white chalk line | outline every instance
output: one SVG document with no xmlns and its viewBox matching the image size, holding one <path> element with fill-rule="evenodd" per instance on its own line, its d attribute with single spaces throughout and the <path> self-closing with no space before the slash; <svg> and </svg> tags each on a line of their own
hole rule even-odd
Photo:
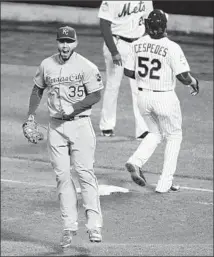
<svg viewBox="0 0 214 257">
<path fill-rule="evenodd" d="M 110 185 L 99 185 L 99 193 L 101 196 L 110 195 L 110 194 L 115 192 L 128 193 L 129 191 L 129 189 L 124 188 L 116 186 Z M 4 179 L 1 179 L 1 182 L 15 183 L 19 184 L 23 184 L 31 186 L 43 187 L 47 187 L 56 188 L 56 185 L 42 184 L 35 183 L 24 181 L 20 181 Z M 80 188 L 76 188 L 77 193 L 81 193 L 81 189 Z"/>
<path fill-rule="evenodd" d="M 191 190 L 196 191 L 209 192 L 213 193 L 213 190 L 209 189 L 199 188 L 190 187 L 180 186 L 181 189 Z M 156 186 L 156 184 L 151 184 L 154 186 Z"/>
<path fill-rule="evenodd" d="M 1 179 L 1 182 L 16 183 L 30 185 L 35 186 L 39 186 L 50 187 L 55 188 L 56 186 L 57 185 L 42 184 L 34 183 L 25 181 L 21 181 L 5 179 Z M 99 188 L 104 191 L 108 191 L 108 190 L 112 192 L 122 192 L 126 193 L 130 191 L 129 190 L 125 188 L 109 185 L 99 185 Z M 196 191 L 209 192 L 213 193 L 213 190 L 209 189 L 200 188 L 188 187 L 182 187 L 182 186 L 179 188 L 183 189 Z M 81 191 L 81 189 L 79 188 L 77 188 L 77 192 L 80 193 Z M 151 185 L 156 185 L 154 184 L 153 184 Z M 116 191 L 117 190 L 119 191 Z"/>
<path fill-rule="evenodd" d="M 213 193 L 213 190 L 209 189 L 198 188 L 186 187 L 180 187 L 180 188 L 189 190 L 190 189 L 196 191 L 210 192 Z"/>
<path fill-rule="evenodd" d="M 206 205 L 213 205 L 213 203 L 205 202 L 197 202 L 195 203 Z"/>
</svg>

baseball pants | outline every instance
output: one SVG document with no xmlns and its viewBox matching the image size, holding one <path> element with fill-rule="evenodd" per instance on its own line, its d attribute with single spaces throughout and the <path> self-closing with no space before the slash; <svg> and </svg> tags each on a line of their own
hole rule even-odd
<svg viewBox="0 0 214 257">
<path fill-rule="evenodd" d="M 178 100 L 177 96 L 174 91 L 162 92 L 143 91 L 139 93 L 138 100 L 139 108 L 144 119 L 147 124 L 150 133 L 144 138 L 136 151 L 129 159 L 128 161 L 140 167 L 144 165 L 152 155 L 156 148 L 163 138 L 166 139 L 166 144 L 165 148 L 163 169 L 156 187 L 156 190 L 160 192 L 167 192 L 170 188 L 172 184 L 174 172 L 176 171 L 177 161 L 180 149 L 180 145 L 182 141 L 182 119 L 179 98 Z"/>
<path fill-rule="evenodd" d="M 63 222 L 64 229 L 70 229 L 74 231 L 78 230 L 78 201 L 77 194 L 74 182 L 72 178 L 71 169 L 71 165 L 77 173 L 81 190 L 83 202 L 83 206 L 85 210 L 87 221 L 86 227 L 90 229 L 102 227 L 102 215 L 101 211 L 97 179 L 94 173 L 93 165 L 94 163 L 94 155 L 96 144 L 95 134 L 89 117 L 71 121 L 64 121 L 53 119 L 50 120 L 48 132 L 48 150 L 52 166 L 56 174 L 57 188 L 57 192 L 60 204 L 61 215 Z"/>
<path fill-rule="evenodd" d="M 100 125 L 100 129 L 105 130 L 114 129 L 116 124 L 116 120 L 117 102 L 119 90 L 124 72 L 124 67 L 122 66 L 114 65 L 111 54 L 108 49 L 104 42 L 103 51 L 106 67 L 106 84 L 104 93 L 103 98 L 103 104 L 101 114 Z M 145 122 L 139 111 L 137 103 L 137 99 L 138 91 L 135 79 L 129 79 L 131 90 L 132 95 L 133 109 L 135 120 L 135 136 L 136 138 L 146 131 L 147 129 Z M 126 42 L 120 39 L 114 39 L 115 43 L 121 55 L 123 64 L 124 64 L 129 53 L 131 49 L 131 43 Z"/>
</svg>

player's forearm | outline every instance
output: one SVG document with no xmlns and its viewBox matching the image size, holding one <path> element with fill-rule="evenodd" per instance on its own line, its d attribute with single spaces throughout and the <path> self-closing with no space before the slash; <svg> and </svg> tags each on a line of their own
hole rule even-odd
<svg viewBox="0 0 214 257">
<path fill-rule="evenodd" d="M 95 104 L 100 101 L 101 97 L 101 91 L 100 90 L 87 95 L 83 100 L 74 104 L 73 105 L 74 111 L 71 115 L 72 117 L 77 115 L 88 109 L 89 109 Z"/>
<path fill-rule="evenodd" d="M 196 84 L 196 79 L 191 76 L 189 72 L 184 72 L 180 74 L 179 74 L 176 76 L 179 81 L 185 85 Z"/>
<path fill-rule="evenodd" d="M 100 27 L 105 43 L 106 44 L 108 48 L 111 53 L 112 56 L 116 55 L 117 53 L 118 55 L 118 51 L 113 39 L 111 28 L 111 22 L 108 21 L 103 19 L 100 19 Z"/>
<path fill-rule="evenodd" d="M 45 90 L 40 88 L 35 85 L 34 85 L 30 98 L 29 104 L 29 108 L 28 115 L 35 115 L 35 113 L 39 105 L 42 98 L 42 96 L 44 91 Z"/>
</svg>

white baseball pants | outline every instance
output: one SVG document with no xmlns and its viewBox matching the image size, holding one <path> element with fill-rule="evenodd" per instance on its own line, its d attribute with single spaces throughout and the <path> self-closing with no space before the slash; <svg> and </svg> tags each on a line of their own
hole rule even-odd
<svg viewBox="0 0 214 257">
<path fill-rule="evenodd" d="M 138 166 L 138 167 L 142 167 L 146 163 L 153 153 L 163 137 L 166 139 L 166 144 L 164 156 L 164 162 L 162 172 L 159 180 L 156 187 L 156 191 L 161 192 L 167 192 L 170 188 L 172 184 L 173 176 L 176 170 L 178 155 L 180 150 L 180 146 L 182 139 L 182 119 L 179 99 L 174 91 L 163 92 L 139 91 L 138 102 L 140 111 L 148 127 L 150 132 L 142 141 L 135 153 L 130 157 L 128 161 Z"/>
<path fill-rule="evenodd" d="M 114 129 L 116 124 L 116 120 L 117 102 L 119 90 L 124 71 L 124 67 L 115 65 L 113 63 L 111 54 L 108 49 L 104 42 L 103 51 L 106 67 L 106 84 L 104 93 L 103 98 L 103 104 L 101 113 L 100 126 L 100 130 L 105 130 Z M 147 129 L 146 125 L 139 111 L 137 103 L 137 96 L 138 92 L 135 79 L 129 79 L 132 95 L 133 108 L 135 120 L 135 136 L 136 138 L 146 131 Z M 123 40 L 114 38 L 116 45 L 118 50 L 121 55 L 123 64 L 124 64 L 129 53 L 131 48 L 131 43 L 126 42 Z"/>
<path fill-rule="evenodd" d="M 90 229 L 102 227 L 102 215 L 101 211 L 97 179 L 94 173 L 93 165 L 94 163 L 94 155 L 96 144 L 95 134 L 89 117 L 71 121 L 64 121 L 53 119 L 50 120 L 48 132 L 48 150 L 52 166 L 56 174 L 57 188 L 57 192 L 60 204 L 61 215 L 63 222 L 64 229 L 70 229 L 74 231 L 78 230 L 78 203 L 76 189 L 72 178 L 71 169 L 71 164 L 76 172 L 77 172 L 82 194 L 83 204 L 87 220 L 86 228 Z"/>
</svg>

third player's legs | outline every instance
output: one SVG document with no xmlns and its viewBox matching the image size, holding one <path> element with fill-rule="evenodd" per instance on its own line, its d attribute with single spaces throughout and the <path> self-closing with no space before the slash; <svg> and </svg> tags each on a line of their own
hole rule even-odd
<svg viewBox="0 0 214 257">
<path fill-rule="evenodd" d="M 113 63 L 111 55 L 106 46 L 104 46 L 104 54 L 106 66 L 106 84 L 104 93 L 103 98 L 103 104 L 101 113 L 100 128 L 102 130 L 110 130 L 111 128 L 113 131 L 116 124 L 116 120 L 117 102 L 119 90 L 123 74 L 123 67 L 115 65 Z"/>
</svg>

